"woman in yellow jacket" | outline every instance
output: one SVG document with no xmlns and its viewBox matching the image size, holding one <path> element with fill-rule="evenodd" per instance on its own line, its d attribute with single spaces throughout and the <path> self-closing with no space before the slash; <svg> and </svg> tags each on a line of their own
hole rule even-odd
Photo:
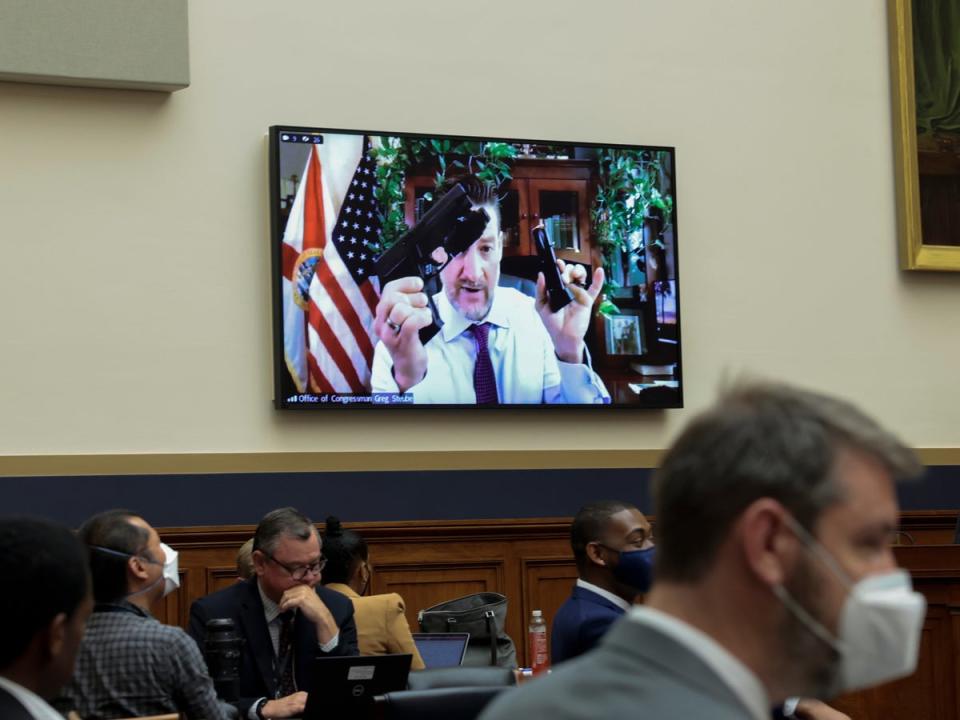
<svg viewBox="0 0 960 720">
<path fill-rule="evenodd" d="M 326 560 L 321 582 L 328 588 L 344 594 L 352 600 L 355 610 L 354 617 L 358 635 L 360 655 L 378 655 L 394 653 L 412 653 L 411 670 L 424 670 L 424 663 L 415 645 L 406 619 L 404 602 L 399 594 L 393 593 L 365 596 L 371 577 L 367 544 L 356 532 L 343 529 L 337 517 L 327 517 L 321 552 Z"/>
</svg>

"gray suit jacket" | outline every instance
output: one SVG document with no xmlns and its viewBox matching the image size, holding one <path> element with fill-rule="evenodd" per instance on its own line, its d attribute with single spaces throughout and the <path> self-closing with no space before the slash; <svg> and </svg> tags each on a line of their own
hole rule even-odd
<svg viewBox="0 0 960 720">
<path fill-rule="evenodd" d="M 563 664 L 546 677 L 537 679 L 520 688 L 504 692 L 488 707 L 480 720 L 532 720 L 539 717 L 554 720 L 579 720 L 641 718 L 645 720 L 695 720 L 700 717 L 715 720 L 742 720 L 750 718 L 749 710 L 717 674 L 696 655 L 670 637 L 651 627 L 622 618 L 610 630 L 595 650 Z"/>
</svg>

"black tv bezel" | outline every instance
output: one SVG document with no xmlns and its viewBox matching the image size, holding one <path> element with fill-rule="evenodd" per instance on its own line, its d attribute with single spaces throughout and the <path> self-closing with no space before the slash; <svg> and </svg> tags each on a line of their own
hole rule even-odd
<svg viewBox="0 0 960 720">
<path fill-rule="evenodd" d="M 270 216 L 271 291 L 272 295 L 274 408 L 283 411 L 327 412 L 326 408 L 335 407 L 337 412 L 396 409 L 403 411 L 426 410 L 473 409 L 491 412 L 522 409 L 594 412 L 622 411 L 643 412 L 654 410 L 682 409 L 684 405 L 683 352 L 680 289 L 680 274 L 676 148 L 671 146 L 557 140 L 553 139 L 510 138 L 439 133 L 350 129 L 293 125 L 272 125 L 269 129 L 268 155 L 269 175 L 268 199 Z M 674 250 L 677 351 L 677 403 L 621 404 L 505 404 L 493 405 L 446 404 L 304 403 L 288 404 L 282 394 L 282 373 L 287 371 L 284 352 L 282 280 L 282 249 L 284 228 L 280 227 L 279 188 L 280 179 L 279 156 L 280 134 L 336 134 L 406 137 L 429 139 L 447 139 L 461 141 L 523 143 L 602 148 L 643 149 L 669 153 L 671 162 L 674 200 L 672 218 Z"/>
</svg>

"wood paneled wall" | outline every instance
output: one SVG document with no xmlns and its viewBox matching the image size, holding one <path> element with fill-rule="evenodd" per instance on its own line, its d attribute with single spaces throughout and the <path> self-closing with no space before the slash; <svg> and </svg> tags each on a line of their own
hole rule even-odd
<svg viewBox="0 0 960 720">
<path fill-rule="evenodd" d="M 576 576 L 569 544 L 569 518 L 542 519 L 384 522 L 348 524 L 368 541 L 373 569 L 372 593 L 398 592 L 405 598 L 410 629 L 417 630 L 417 612 L 440 602 L 474 592 L 493 591 L 504 593 L 510 601 L 506 629 L 517 644 L 518 661 L 526 666 L 525 625 L 532 609 L 542 609 L 549 628 L 556 611 L 569 594 Z M 960 720 L 957 690 L 960 680 L 960 548 L 952 544 L 956 513 L 951 511 L 904 512 L 899 546 L 895 549 L 900 563 L 912 572 L 916 586 L 927 598 L 929 604 L 918 671 L 913 677 L 875 689 L 839 698 L 835 704 L 857 720 L 892 719 Z M 222 527 L 159 528 L 161 538 L 179 552 L 181 590 L 167 597 L 156 611 L 160 620 L 186 627 L 191 602 L 236 581 L 236 551 L 253 534 L 254 526 L 226 526 Z"/>
<path fill-rule="evenodd" d="M 835 704 L 856 720 L 871 720 L 875 718 L 911 720 L 957 720 L 960 716 L 958 701 L 960 638 L 960 545 L 917 545 L 896 547 L 897 562 L 912 573 L 915 588 L 926 597 L 928 605 L 923 631 L 917 672 L 911 677 L 876 688 L 839 698 Z"/>
</svg>

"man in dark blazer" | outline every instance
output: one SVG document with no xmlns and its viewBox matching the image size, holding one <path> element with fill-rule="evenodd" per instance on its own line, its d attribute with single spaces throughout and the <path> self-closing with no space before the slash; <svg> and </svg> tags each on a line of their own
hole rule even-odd
<svg viewBox="0 0 960 720">
<path fill-rule="evenodd" d="M 239 699 L 235 704 L 242 718 L 283 718 L 297 716 L 303 712 L 312 680 L 313 659 L 318 656 L 358 655 L 357 636 L 351 601 L 343 595 L 319 585 L 323 562 L 319 537 L 311 521 L 293 508 L 282 508 L 268 513 L 259 524 L 255 535 L 252 556 L 255 576 L 198 600 L 191 607 L 189 633 L 204 650 L 207 620 L 230 617 L 243 640 L 238 689 Z"/>
<path fill-rule="evenodd" d="M 63 720 L 47 702 L 72 675 L 76 656 L 93 603 L 86 550 L 70 529 L 44 521 L 29 519 L 0 519 L 0 555 L 4 569 L 0 576 L 0 717 L 4 720 Z"/>
<path fill-rule="evenodd" d="M 571 526 L 571 544 L 579 576 L 571 595 L 559 609 L 552 623 L 551 644 L 551 661 L 553 665 L 574 658 L 593 648 L 613 623 L 627 611 L 638 594 L 647 592 L 652 574 L 653 544 L 650 523 L 635 506 L 621 501 L 602 501 L 586 505 L 579 510 Z"/>
<path fill-rule="evenodd" d="M 500 695 L 485 711 L 480 720 L 527 718 L 582 720 L 638 716 L 650 720 L 683 720 L 706 717 L 712 720 L 769 720 L 771 707 L 790 696 L 829 697 L 910 675 L 916 667 L 926 602 L 897 566 L 890 539 L 899 519 L 895 480 L 920 474 L 915 455 L 890 433 L 845 401 L 781 385 L 751 384 L 733 388 L 713 407 L 693 420 L 666 453 L 654 477 L 657 529 L 656 579 L 642 606 L 634 606 L 615 623 L 593 651 L 560 666 L 552 674 Z"/>
</svg>

